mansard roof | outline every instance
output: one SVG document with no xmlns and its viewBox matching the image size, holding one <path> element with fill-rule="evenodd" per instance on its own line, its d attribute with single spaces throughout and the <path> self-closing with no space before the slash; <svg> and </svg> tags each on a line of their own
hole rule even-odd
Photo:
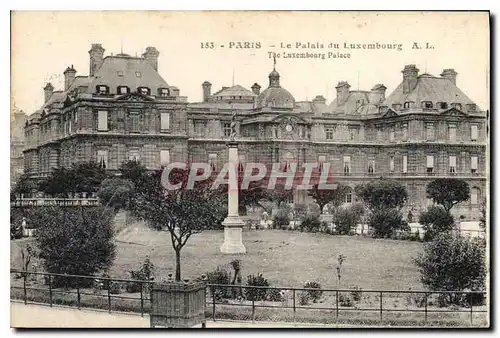
<svg viewBox="0 0 500 338">
<path fill-rule="evenodd" d="M 423 74 L 417 77 L 417 84 L 413 91 L 409 93 L 403 93 L 403 82 L 387 97 L 383 104 L 390 107 L 393 104 L 403 104 L 406 102 L 415 102 L 417 106 L 420 106 L 421 102 L 428 101 L 435 103 L 440 102 L 468 104 L 474 104 L 474 102 L 465 95 L 453 82 L 446 78 L 438 77 L 428 74 Z"/>
<path fill-rule="evenodd" d="M 218 96 L 223 98 L 236 97 L 243 96 L 241 97 L 250 96 L 255 98 L 256 94 L 240 85 L 235 85 L 231 87 L 224 87 L 220 90 L 212 95 L 212 97 Z"/>
<path fill-rule="evenodd" d="M 349 91 L 349 95 L 347 99 L 340 105 L 337 98 L 327 107 L 326 111 L 331 113 L 338 114 L 352 114 L 359 115 L 376 114 L 378 110 L 377 106 L 371 103 L 370 102 L 369 91 L 356 90 L 354 91 Z M 362 101 L 361 106 L 357 101 Z"/>
</svg>

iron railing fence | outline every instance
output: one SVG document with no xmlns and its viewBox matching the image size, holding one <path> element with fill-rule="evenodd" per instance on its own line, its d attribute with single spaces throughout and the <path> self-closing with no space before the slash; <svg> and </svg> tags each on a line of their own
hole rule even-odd
<svg viewBox="0 0 500 338">
<path fill-rule="evenodd" d="M 214 320 L 229 319 L 258 321 L 268 319 L 279 321 L 330 323 L 349 322 L 379 323 L 405 321 L 417 326 L 450 321 L 445 315 L 457 315 L 450 320 L 464 321 L 477 326 L 487 321 L 486 291 L 437 291 L 415 290 L 375 290 L 353 289 L 322 289 L 279 287 L 271 287 L 219 284 L 207 284 L 206 316 Z M 72 275 L 27 271 L 11 269 L 11 299 L 21 300 L 25 303 L 45 303 L 51 305 L 67 305 L 79 308 L 96 308 L 112 312 L 124 311 L 140 313 L 142 317 L 151 310 L 150 290 L 154 281 L 150 281 L 91 276 Z M 105 289 L 94 289 L 90 287 L 57 288 L 52 285 L 56 277 L 78 280 L 90 280 L 94 283 L 138 283 L 139 292 L 115 295 L 110 284 Z M 460 299 L 461 306 L 438 306 L 439 297 L 452 297 L 456 300 Z M 44 277 L 43 283 L 34 283 L 39 277 Z M 273 311 L 265 313 L 261 311 Z"/>
</svg>

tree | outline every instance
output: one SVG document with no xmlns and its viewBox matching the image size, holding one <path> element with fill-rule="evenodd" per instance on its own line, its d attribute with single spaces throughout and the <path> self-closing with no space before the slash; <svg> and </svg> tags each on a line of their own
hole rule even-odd
<svg viewBox="0 0 500 338">
<path fill-rule="evenodd" d="M 461 202 L 467 201 L 470 197 L 470 189 L 468 185 L 464 180 L 453 178 L 441 178 L 433 181 L 428 184 L 426 189 L 427 197 L 431 199 L 436 203 L 443 206 L 446 211 L 449 213 L 453 206 Z"/>
<path fill-rule="evenodd" d="M 51 173 L 45 180 L 41 182 L 40 186 L 40 190 L 46 194 L 50 196 L 57 197 L 67 197 L 69 193 L 75 193 L 77 190 L 77 179 L 73 170 L 62 167 L 52 169 Z"/>
<path fill-rule="evenodd" d="M 191 190 L 187 186 L 189 170 L 173 169 L 169 175 L 169 180 L 172 185 L 179 184 L 178 189 L 166 190 L 161 183 L 161 172 L 157 171 L 150 174 L 140 186 L 136 186 L 136 190 L 134 195 L 133 212 L 137 217 L 143 220 L 151 227 L 157 231 L 169 231 L 176 258 L 176 281 L 181 281 L 181 251 L 191 236 L 213 227 L 217 224 L 221 224 L 226 214 L 226 197 L 217 190 L 211 190 L 211 180 L 196 182 Z"/>
<path fill-rule="evenodd" d="M 331 204 L 333 207 L 337 207 L 341 205 L 345 199 L 346 194 L 348 193 L 349 187 L 342 185 L 338 185 L 336 189 L 321 189 L 318 184 L 314 184 L 312 189 L 308 191 L 308 195 L 312 197 L 316 203 L 320 208 L 321 213 L 323 212 L 324 208 L 327 204 Z"/>
<path fill-rule="evenodd" d="M 128 209 L 133 196 L 134 186 L 132 182 L 128 179 L 114 178 L 108 178 L 102 182 L 98 192 L 98 197 L 102 205 L 111 207 L 116 210 L 121 209 Z"/>
<path fill-rule="evenodd" d="M 148 171 L 146 167 L 139 162 L 134 160 L 130 160 L 123 162 L 119 169 L 122 179 L 130 180 L 135 185 L 141 184 L 139 183 L 148 178 Z"/>
<path fill-rule="evenodd" d="M 336 208 L 333 217 L 333 222 L 336 226 L 335 230 L 336 234 L 347 235 L 351 234 L 352 229 L 355 228 L 360 221 L 363 214 L 359 212 L 360 209 L 358 205 L 354 204 L 351 206 Z"/>
<path fill-rule="evenodd" d="M 424 240 L 428 241 L 433 239 L 438 233 L 445 232 L 452 230 L 454 225 L 454 219 L 452 215 L 448 212 L 441 206 L 437 206 L 433 205 L 428 208 L 425 212 L 421 213 L 419 219 L 419 223 L 423 225 L 424 231 L 425 229 Z"/>
<path fill-rule="evenodd" d="M 278 208 L 280 208 L 283 203 L 289 203 L 293 201 L 293 194 L 292 189 L 288 189 L 283 185 L 285 184 L 276 184 L 276 185 L 273 190 L 267 189 L 265 194 L 265 198 L 275 203 Z"/>
<path fill-rule="evenodd" d="M 38 229 L 35 233 L 35 240 L 39 253 L 39 257 L 43 259 L 43 264 L 47 272 L 54 273 L 78 275 L 93 275 L 98 272 L 108 269 L 113 263 L 115 256 L 115 251 L 113 221 L 114 214 L 107 209 L 100 207 L 82 207 L 78 208 L 60 207 L 46 207 L 35 209 L 30 218 L 30 222 Z M 68 286 L 88 286 L 90 279 L 83 280 L 58 276 L 53 278 L 53 287 Z"/>
<path fill-rule="evenodd" d="M 30 174 L 28 173 L 23 173 L 18 179 L 13 189 L 12 193 L 16 196 L 25 195 L 29 195 L 33 193 L 33 192 L 37 190 L 37 186 L 34 181 L 30 178 Z"/>
<path fill-rule="evenodd" d="M 386 209 L 400 208 L 405 204 L 408 198 L 407 188 L 398 182 L 393 180 L 382 179 L 378 181 L 359 185 L 355 187 L 355 192 L 371 210 L 377 209 L 388 208 Z"/>
<path fill-rule="evenodd" d="M 87 162 L 77 163 L 72 166 L 71 171 L 73 172 L 74 178 L 76 182 L 76 192 L 81 192 L 92 193 L 97 191 L 102 181 L 106 178 L 106 174 L 104 169 L 99 166 L 96 162 L 91 161 Z"/>
<path fill-rule="evenodd" d="M 421 275 L 421 281 L 429 290 L 461 291 L 465 290 L 480 291 L 484 290 L 486 277 L 485 242 L 483 239 L 460 235 L 458 232 L 438 233 L 433 241 L 425 244 L 424 251 L 413 260 Z M 449 303 L 459 303 L 462 298 L 462 294 L 449 294 Z"/>
<path fill-rule="evenodd" d="M 368 224 L 374 231 L 374 236 L 377 237 L 383 238 L 392 236 L 396 230 L 409 230 L 409 227 L 407 223 L 403 218 L 399 210 L 395 209 L 384 208 L 380 208 L 372 211 L 368 219 Z"/>
</svg>

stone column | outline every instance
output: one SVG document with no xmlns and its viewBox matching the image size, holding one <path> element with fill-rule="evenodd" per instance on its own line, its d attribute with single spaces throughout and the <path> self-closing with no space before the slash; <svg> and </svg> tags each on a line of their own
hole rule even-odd
<svg viewBox="0 0 500 338">
<path fill-rule="evenodd" d="M 238 158 L 238 146 L 236 142 L 229 142 L 229 149 L 228 162 L 229 172 L 228 205 L 228 215 L 222 224 L 224 225 L 224 242 L 220 248 L 221 252 L 225 254 L 231 254 L 246 253 L 246 249 L 242 242 L 242 230 L 244 223 L 242 219 L 240 218 L 238 208 L 238 176 L 237 168 Z"/>
</svg>

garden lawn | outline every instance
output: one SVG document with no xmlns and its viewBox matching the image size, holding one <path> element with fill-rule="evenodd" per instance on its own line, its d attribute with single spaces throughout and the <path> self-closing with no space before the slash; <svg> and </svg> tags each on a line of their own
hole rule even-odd
<svg viewBox="0 0 500 338">
<path fill-rule="evenodd" d="M 417 242 L 350 236 L 336 236 L 320 233 L 303 233 L 295 231 L 269 230 L 243 230 L 243 242 L 247 250 L 247 255 L 227 255 L 220 253 L 220 246 L 223 241 L 223 231 L 207 231 L 192 236 L 181 253 L 182 278 L 194 278 L 213 270 L 220 265 L 225 265 L 229 272 L 233 270 L 228 263 L 235 258 L 241 259 L 243 282 L 246 283 L 246 275 L 262 273 L 272 286 L 293 287 L 302 287 L 306 280 L 319 280 L 324 288 L 337 288 L 337 257 L 341 254 L 347 256 L 342 267 L 342 278 L 340 287 L 347 288 L 358 286 L 364 289 L 401 290 L 419 290 L 423 288 L 419 280 L 419 273 L 411 261 L 422 249 L 422 244 Z M 155 266 L 156 280 L 164 280 L 168 273 L 174 273 L 175 257 L 169 233 L 151 230 L 141 225 L 134 224 L 123 231 L 117 237 L 117 254 L 115 263 L 110 272 L 111 277 L 130 278 L 129 271 L 138 269 L 148 255 Z M 21 269 L 19 249 L 33 240 L 25 239 L 11 243 L 11 268 Z"/>
</svg>

